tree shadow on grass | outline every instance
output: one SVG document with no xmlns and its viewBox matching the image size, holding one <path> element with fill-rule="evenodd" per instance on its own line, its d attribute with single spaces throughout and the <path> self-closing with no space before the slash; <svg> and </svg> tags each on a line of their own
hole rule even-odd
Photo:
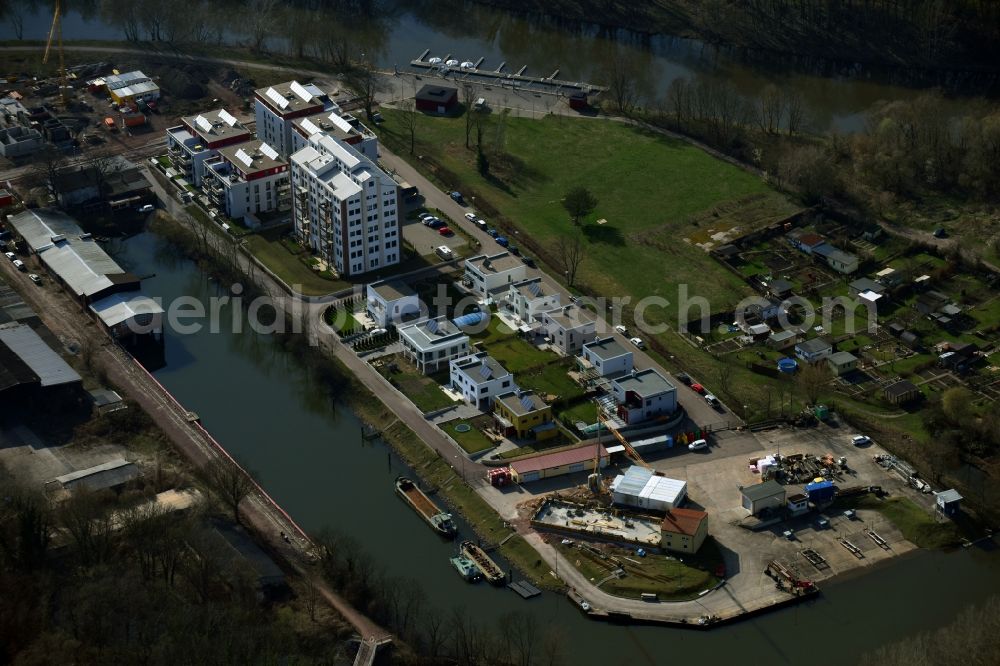
<svg viewBox="0 0 1000 666">
<path fill-rule="evenodd" d="M 582 231 L 584 235 L 590 243 L 600 243 L 617 246 L 625 246 L 625 239 L 621 232 L 618 228 L 609 225 L 587 224 L 582 227 Z"/>
</svg>

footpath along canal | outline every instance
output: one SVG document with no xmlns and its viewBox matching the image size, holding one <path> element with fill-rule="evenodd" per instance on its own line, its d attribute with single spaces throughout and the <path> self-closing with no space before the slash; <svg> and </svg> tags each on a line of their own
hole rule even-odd
<svg viewBox="0 0 1000 666">
<path fill-rule="evenodd" d="M 588 620 L 566 600 L 550 592 L 526 603 L 507 589 L 465 584 L 447 562 L 458 544 L 442 541 L 393 492 L 394 478 L 411 472 L 382 444 L 361 439 L 361 422 L 345 407 L 330 400 L 302 362 L 271 337 L 247 330 L 233 333 L 231 308 L 224 306 L 218 334 L 206 327 L 190 335 L 167 331 L 166 366 L 153 374 L 181 403 L 201 416 L 205 426 L 239 461 L 259 473 L 264 488 L 311 534 L 332 528 L 356 536 L 375 562 L 390 574 L 418 580 L 430 604 L 445 611 L 463 606 L 485 622 L 497 622 L 510 611 L 529 611 L 540 627 L 557 627 L 562 638 L 565 664 L 661 664 L 666 659 L 707 659 L 711 663 L 768 654 L 767 663 L 800 663 L 806 655 L 816 664 L 852 663 L 866 650 L 948 622 L 958 609 L 1000 588 L 1000 556 L 973 548 L 954 553 L 923 553 L 894 562 L 877 572 L 826 585 L 818 600 L 708 632 L 604 624 Z M 165 305 L 183 296 L 205 302 L 224 291 L 177 251 L 152 233 L 141 233 L 115 247 L 116 257 L 130 269 L 153 277 L 143 283 L 148 293 L 163 298 Z M 836 648 L 816 651 L 817 641 Z M 469 536 L 468 527 L 459 520 L 461 532 Z"/>
</svg>

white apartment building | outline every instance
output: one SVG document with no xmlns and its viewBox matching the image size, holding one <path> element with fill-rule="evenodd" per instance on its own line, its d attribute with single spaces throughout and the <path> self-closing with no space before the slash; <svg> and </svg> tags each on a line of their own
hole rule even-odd
<svg viewBox="0 0 1000 666">
<path fill-rule="evenodd" d="M 308 145 L 309 138 L 316 133 L 325 133 L 352 147 L 363 155 L 374 161 L 378 160 L 378 138 L 353 115 L 342 112 L 337 105 L 333 104 L 332 108 L 311 116 L 294 119 L 291 123 L 291 153 L 295 152 Z"/>
<path fill-rule="evenodd" d="M 336 106 L 326 93 L 313 84 L 301 84 L 296 81 L 290 81 L 256 90 L 254 94 L 257 137 L 275 148 L 281 156 L 286 157 L 295 152 L 292 141 L 292 123 L 296 119 L 312 116 L 328 110 L 332 111 Z"/>
<path fill-rule="evenodd" d="M 495 397 L 518 389 L 511 374 L 497 361 L 486 352 L 481 352 L 468 356 L 452 359 L 450 363 L 450 379 L 452 388 L 461 393 L 466 403 L 485 411 L 490 408 Z"/>
<path fill-rule="evenodd" d="M 291 156 L 294 218 L 297 239 L 315 252 L 342 276 L 352 276 L 400 263 L 402 238 L 398 221 L 400 206 L 398 184 L 371 160 L 328 134 L 318 133 L 310 137 L 309 144 Z"/>
<path fill-rule="evenodd" d="M 243 220 L 250 228 L 257 228 L 261 222 L 261 214 L 291 212 L 291 182 L 289 164 L 279 157 L 276 151 L 263 141 L 257 140 L 220 149 L 216 158 L 206 162 L 203 184 L 203 189 L 219 208 L 230 218 Z"/>
<path fill-rule="evenodd" d="M 181 125 L 166 129 L 167 150 L 175 169 L 183 173 L 186 179 L 195 187 L 200 187 L 204 176 L 204 165 L 207 160 L 218 155 L 219 149 L 229 146 L 244 143 L 252 139 L 252 133 L 231 114 L 223 109 L 181 118 Z"/>
</svg>

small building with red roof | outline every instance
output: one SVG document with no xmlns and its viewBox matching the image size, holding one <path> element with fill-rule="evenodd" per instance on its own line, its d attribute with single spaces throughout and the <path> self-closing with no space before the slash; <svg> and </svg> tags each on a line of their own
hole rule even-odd
<svg viewBox="0 0 1000 666">
<path fill-rule="evenodd" d="M 675 508 L 667 511 L 661 525 L 661 548 L 675 552 L 694 553 L 698 551 L 708 534 L 708 515 L 705 511 L 683 508 Z"/>
</svg>

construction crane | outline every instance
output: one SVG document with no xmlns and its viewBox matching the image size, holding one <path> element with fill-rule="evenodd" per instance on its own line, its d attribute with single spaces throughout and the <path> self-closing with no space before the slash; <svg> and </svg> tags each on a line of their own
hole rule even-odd
<svg viewBox="0 0 1000 666">
<path fill-rule="evenodd" d="M 607 418 L 598 406 L 597 412 L 599 423 L 603 423 L 624 448 L 626 455 L 636 463 L 650 470 L 651 466 L 645 462 L 624 436 L 620 433 L 613 423 Z M 600 438 L 600 434 L 598 430 L 598 441 Z"/>
<path fill-rule="evenodd" d="M 55 0 L 54 16 L 42 62 L 44 64 L 48 64 L 51 49 L 53 44 L 53 40 L 57 38 L 57 44 L 59 59 L 60 89 L 60 100 L 63 108 L 67 107 L 67 89 L 68 84 L 65 63 L 61 25 L 62 11 L 62 4 L 61 0 Z"/>
</svg>

